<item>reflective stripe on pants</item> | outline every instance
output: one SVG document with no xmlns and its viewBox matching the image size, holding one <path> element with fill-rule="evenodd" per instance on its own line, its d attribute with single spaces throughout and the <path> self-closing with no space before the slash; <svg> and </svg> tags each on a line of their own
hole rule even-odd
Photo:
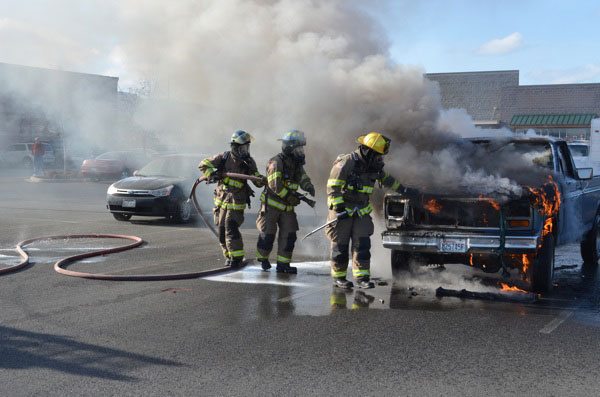
<svg viewBox="0 0 600 397">
<path fill-rule="evenodd" d="M 374 226 L 371 216 L 367 214 L 363 216 L 355 216 L 341 220 L 334 225 L 326 228 L 326 233 L 331 243 L 331 257 L 332 277 L 342 277 L 347 271 L 349 259 L 349 249 L 352 253 L 353 275 L 358 278 L 368 276 L 370 276 L 370 250 L 371 246 L 370 237 L 374 231 Z M 336 216 L 335 211 L 329 211 L 328 220 L 333 220 Z"/>
<path fill-rule="evenodd" d="M 214 215 L 214 222 L 217 228 L 219 236 L 219 240 L 223 253 L 226 258 L 244 258 L 243 241 L 239 228 L 244 222 L 244 210 L 234 210 L 223 208 L 215 207 L 213 211 Z"/>
<path fill-rule="evenodd" d="M 268 259 L 273 247 L 275 236 L 278 231 L 277 246 L 278 244 L 277 258 L 277 262 L 290 264 L 297 236 L 296 233 L 299 229 L 296 215 L 294 211 L 281 211 L 273 207 L 262 204 L 257 218 L 256 225 L 259 232 L 259 239 L 257 245 L 257 258 Z"/>
</svg>

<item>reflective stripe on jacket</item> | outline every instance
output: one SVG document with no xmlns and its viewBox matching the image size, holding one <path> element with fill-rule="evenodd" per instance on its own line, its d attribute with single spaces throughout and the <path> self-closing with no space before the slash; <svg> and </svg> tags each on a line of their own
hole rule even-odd
<svg viewBox="0 0 600 397">
<path fill-rule="evenodd" d="M 375 183 L 379 183 L 384 186 L 396 191 L 403 189 L 402 185 L 387 173 L 381 172 L 368 172 L 358 149 L 355 152 L 348 154 L 338 156 L 332 167 L 327 184 L 328 208 L 333 209 L 338 206 L 342 206 L 351 214 L 355 213 L 360 216 L 366 215 L 372 212 L 373 208 L 370 202 L 370 196 L 374 190 Z"/>
<path fill-rule="evenodd" d="M 198 166 L 203 175 L 208 178 L 216 172 L 225 173 L 237 173 L 249 175 L 260 176 L 255 161 L 251 157 L 246 160 L 239 159 L 229 152 L 224 152 L 202 160 Z M 238 210 L 245 210 L 251 190 L 246 180 L 225 177 L 218 181 L 215 191 L 215 198 L 214 202 L 216 207 Z M 262 187 L 264 185 L 253 181 L 253 184 L 258 187 Z"/>
<path fill-rule="evenodd" d="M 307 190 L 312 184 L 302 165 L 298 165 L 293 159 L 280 153 L 269 160 L 266 171 L 268 185 L 269 189 L 261 195 L 261 202 L 265 203 L 266 199 L 266 204 L 282 211 L 292 211 L 297 204 L 288 203 L 289 193 L 297 191 L 300 188 Z"/>
</svg>

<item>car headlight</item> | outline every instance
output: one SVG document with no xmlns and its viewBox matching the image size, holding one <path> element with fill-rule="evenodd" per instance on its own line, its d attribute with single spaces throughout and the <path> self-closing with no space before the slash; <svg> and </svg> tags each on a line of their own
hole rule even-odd
<svg viewBox="0 0 600 397">
<path fill-rule="evenodd" d="M 171 192 L 174 186 L 175 185 L 170 185 L 164 188 L 154 190 L 150 190 L 149 193 L 150 194 L 156 197 L 161 197 L 168 196 Z"/>
<path fill-rule="evenodd" d="M 110 195 L 118 193 L 117 192 L 117 188 L 113 185 L 115 184 L 111 185 L 110 185 L 107 191 L 107 194 Z"/>
</svg>

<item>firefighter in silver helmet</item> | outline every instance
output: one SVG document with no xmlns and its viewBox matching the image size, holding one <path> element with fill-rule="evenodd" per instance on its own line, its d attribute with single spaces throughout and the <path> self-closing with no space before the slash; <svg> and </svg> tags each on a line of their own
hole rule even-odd
<svg viewBox="0 0 600 397">
<path fill-rule="evenodd" d="M 371 132 L 358 138 L 359 147 L 352 153 L 338 156 L 333 165 L 327 184 L 328 205 L 329 209 L 328 220 L 339 220 L 326 227 L 326 233 L 331 243 L 331 273 L 334 280 L 334 286 L 347 289 L 351 288 L 355 285 L 346 279 L 350 248 L 352 252 L 353 275 L 359 288 L 373 288 L 375 284 L 370 281 L 370 250 L 371 246 L 370 237 L 374 231 L 374 226 L 370 214 L 373 208 L 370 202 L 370 196 L 374 189 L 375 183 L 379 183 L 395 191 L 409 195 L 418 195 L 418 190 L 404 187 L 391 176 L 383 171 L 384 165 L 383 156 L 389 152 L 390 139 L 377 132 Z"/>
<path fill-rule="evenodd" d="M 253 137 L 245 131 L 239 130 L 233 133 L 230 143 L 232 149 L 203 160 L 199 163 L 199 168 L 209 182 L 217 182 L 217 186 L 214 192 L 214 222 L 218 230 L 220 244 L 228 266 L 235 268 L 242 266 L 244 258 L 243 240 L 239 229 L 244 220 L 244 211 L 253 193 L 246 180 L 236 179 L 223 175 L 229 172 L 257 176 L 261 176 L 254 160 L 250 155 L 249 147 Z M 258 187 L 263 187 L 262 183 L 252 181 Z"/>
<path fill-rule="evenodd" d="M 256 256 L 263 270 L 268 271 L 271 267 L 269 257 L 279 228 L 279 232 L 277 241 L 278 247 L 276 272 L 281 273 L 297 273 L 297 268 L 290 265 L 297 237 L 296 233 L 299 228 L 294 208 L 301 202 L 295 194 L 299 188 L 314 196 L 315 189 L 304 169 L 305 159 L 304 148 L 306 141 L 303 131 L 292 130 L 285 133 L 282 139 L 282 152 L 271 158 L 267 166 L 267 187 L 261 196 L 261 208 L 256 223 L 259 233 Z"/>
</svg>

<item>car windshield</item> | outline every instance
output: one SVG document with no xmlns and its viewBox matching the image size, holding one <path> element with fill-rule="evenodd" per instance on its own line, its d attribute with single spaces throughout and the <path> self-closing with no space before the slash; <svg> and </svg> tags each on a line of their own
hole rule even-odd
<svg viewBox="0 0 600 397">
<path fill-rule="evenodd" d="M 197 176 L 197 166 L 198 160 L 192 157 L 186 157 L 170 156 L 155 159 L 142 168 L 137 173 L 138 176 L 166 176 L 173 177 L 192 178 Z"/>
<path fill-rule="evenodd" d="M 574 145 L 569 145 L 569 148 L 574 158 L 575 157 L 587 157 L 589 154 L 589 149 L 587 145 L 581 144 L 572 144 Z"/>
<path fill-rule="evenodd" d="M 510 141 L 505 142 L 484 142 L 478 143 L 484 145 L 489 152 L 495 155 L 509 154 L 516 154 L 521 156 L 528 161 L 530 161 L 535 165 L 551 169 L 554 167 L 551 145 L 547 142 Z"/>
</svg>

